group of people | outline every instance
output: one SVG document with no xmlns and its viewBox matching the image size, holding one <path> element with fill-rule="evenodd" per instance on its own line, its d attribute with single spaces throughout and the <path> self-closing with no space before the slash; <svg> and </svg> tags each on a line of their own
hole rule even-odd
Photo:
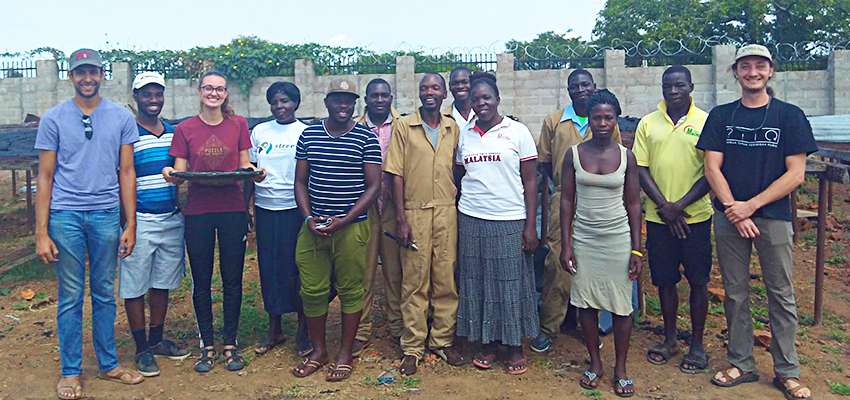
<svg viewBox="0 0 850 400">
<path fill-rule="evenodd" d="M 794 343 L 797 321 L 791 276 L 792 252 L 789 193 L 803 181 L 806 155 L 818 150 L 801 109 L 771 97 L 767 84 L 773 73 L 773 60 L 765 47 L 752 45 L 739 48 L 732 72 L 742 87 L 742 98 L 706 113 L 693 105 L 691 72 L 683 66 L 668 67 L 661 80 L 664 101 L 639 123 L 633 151 L 621 146 L 618 125 L 621 104 L 613 93 L 597 88 L 589 71 L 576 69 L 566 81 L 571 104 L 546 118 L 537 144 L 525 125 L 499 112 L 500 97 L 495 75 L 459 67 L 450 72 L 448 83 L 440 73 L 425 73 L 418 86 L 421 108 L 403 117 L 392 105 L 392 89 L 385 79 L 372 79 L 365 89 L 365 113 L 355 121 L 356 84 L 344 78 L 333 78 L 324 101 L 329 117 L 309 127 L 294 117 L 302 98 L 295 84 L 276 81 L 265 93 L 274 119 L 249 129 L 247 121 L 229 107 L 227 77 L 212 70 L 199 79 L 201 113 L 173 127 L 158 119 L 164 103 L 165 79 L 155 72 L 141 73 L 132 84 L 137 116 L 97 94 L 104 76 L 99 53 L 85 48 L 71 54 L 69 76 L 76 96 L 44 113 L 36 140 L 40 164 L 36 235 L 38 257 L 56 267 L 59 288 L 58 326 L 62 371 L 56 394 L 63 399 L 81 398 L 82 318 L 86 258 L 89 263 L 94 344 L 101 378 L 132 385 L 159 374 L 156 356 L 185 359 L 191 352 L 162 337 L 169 290 L 179 287 L 188 253 L 193 286 L 192 296 L 201 342 L 195 372 L 209 372 L 219 361 L 213 326 L 212 287 L 216 239 L 223 296 L 223 365 L 232 372 L 245 366 L 237 340 L 250 203 L 253 196 L 260 283 L 270 330 L 253 351 L 263 355 L 283 342 L 282 315 L 294 312 L 299 316 L 294 350 L 302 359 L 291 371 L 298 378 L 325 369 L 328 382 L 350 378 L 356 357 L 371 344 L 371 307 L 378 274 L 382 275 L 389 336 L 404 352 L 398 368 L 403 375 L 414 375 L 427 350 L 456 367 L 468 361 L 454 346 L 456 336 L 480 345 L 471 360 L 480 369 L 493 369 L 502 345 L 507 374 L 520 375 L 529 369 L 521 341 L 528 337 L 532 351 L 547 352 L 560 331 L 580 328 L 591 362 L 577 383 L 587 389 L 597 389 L 604 374 L 600 355 L 599 310 L 611 313 L 615 344 L 614 394 L 632 397 L 636 388 L 625 370 L 632 325 L 634 282 L 642 271 L 640 189 L 646 194 L 647 248 L 652 282 L 658 287 L 666 338 L 647 351 L 647 362 L 662 365 L 680 353 L 676 325 L 681 264 L 689 284 L 693 342 L 678 368 L 685 373 L 702 373 L 710 363 L 703 342 L 712 256 L 711 220 L 726 294 L 729 366 L 710 380 L 722 388 L 759 380 L 753 357 L 753 326 L 749 311 L 750 251 L 756 245 L 769 300 L 775 384 L 790 399 L 812 398 L 802 381 Z M 120 265 L 118 297 L 123 298 L 136 348 L 136 372 L 119 366 L 115 354 L 114 270 Z M 538 171 L 554 182 L 542 243 L 548 244 L 541 307 L 537 298 L 532 255 L 541 243 L 537 231 Z M 185 206 L 181 211 L 176 188 L 184 181 L 172 173 L 232 171 L 241 168 L 256 171 L 255 181 L 214 187 L 190 181 Z M 342 331 L 339 350 L 332 363 L 325 337 L 328 308 L 339 297 Z M 145 327 L 145 294 L 150 307 L 150 323 Z M 443 109 L 449 90 L 455 101 Z"/>
</svg>

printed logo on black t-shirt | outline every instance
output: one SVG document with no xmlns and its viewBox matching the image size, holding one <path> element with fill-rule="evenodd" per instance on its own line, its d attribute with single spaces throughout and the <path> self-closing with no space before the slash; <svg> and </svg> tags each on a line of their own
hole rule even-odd
<svg viewBox="0 0 850 400">
<path fill-rule="evenodd" d="M 778 148 L 782 129 L 773 127 L 764 127 L 756 129 L 738 126 L 726 125 L 726 143 L 729 144 L 750 147 L 767 147 Z"/>
</svg>

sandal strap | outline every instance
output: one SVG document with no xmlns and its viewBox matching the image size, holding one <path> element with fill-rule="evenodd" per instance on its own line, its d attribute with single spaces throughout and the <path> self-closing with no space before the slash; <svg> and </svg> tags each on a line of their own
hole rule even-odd
<svg viewBox="0 0 850 400">
<path fill-rule="evenodd" d="M 592 381 L 596 380 L 598 376 L 597 374 L 592 372 L 588 370 L 584 370 L 584 375 Z"/>
<path fill-rule="evenodd" d="M 791 377 L 787 378 L 779 378 L 779 379 L 783 386 L 785 390 L 789 392 L 794 398 L 796 395 L 799 391 L 804 389 L 808 389 L 807 386 L 803 385 L 799 378 L 795 377 Z M 791 379 L 799 385 L 792 388 L 786 388 L 785 383 Z"/>
<path fill-rule="evenodd" d="M 345 364 L 337 364 L 339 365 L 334 365 L 334 368 L 332 368 L 336 371 L 352 371 L 353 369 L 353 367 L 349 365 Z"/>
<path fill-rule="evenodd" d="M 626 380 L 621 379 L 617 381 L 621 388 L 624 388 L 629 385 L 633 385 L 633 381 L 632 379 L 628 379 Z"/>
<path fill-rule="evenodd" d="M 732 368 L 728 368 L 720 371 L 722 376 L 726 379 L 725 383 L 727 383 L 736 380 L 744 376 L 744 371 L 734 365 L 730 367 Z M 739 377 L 735 378 L 730 375 L 727 371 L 731 369 L 734 369 L 739 371 Z"/>
</svg>

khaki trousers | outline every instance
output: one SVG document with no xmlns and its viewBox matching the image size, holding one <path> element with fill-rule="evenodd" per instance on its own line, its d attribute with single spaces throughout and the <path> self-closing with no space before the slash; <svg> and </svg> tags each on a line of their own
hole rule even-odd
<svg viewBox="0 0 850 400">
<path fill-rule="evenodd" d="M 382 229 L 394 233 L 396 232 L 396 214 L 392 203 L 384 204 L 383 215 L 379 215 L 376 203 L 369 209 L 369 221 L 371 229 L 371 234 L 366 253 L 366 269 L 363 282 L 364 289 L 363 312 L 356 336 L 356 340 L 367 341 L 371 337 L 372 325 L 372 319 L 371 314 L 375 280 L 377 276 L 379 254 L 381 262 L 381 274 L 384 280 L 384 289 L 386 300 L 386 311 L 390 334 L 394 337 L 401 337 L 403 326 L 400 297 L 402 273 L 399 255 L 399 247 L 395 241 L 382 234 Z"/>
<path fill-rule="evenodd" d="M 404 323 L 404 332 L 401 339 L 401 347 L 405 355 L 412 355 L 421 360 L 424 356 L 426 337 L 428 347 L 435 348 L 449 347 L 453 342 L 456 326 L 458 300 L 457 289 L 454 276 L 457 256 L 457 213 L 453 198 L 429 208 L 404 210 L 419 251 L 415 251 L 405 248 L 401 248 L 402 271 L 402 312 Z M 429 313 L 429 307 L 434 309 L 430 336 L 428 330 L 427 321 Z"/>
<path fill-rule="evenodd" d="M 542 300 L 542 307 L 539 313 L 540 327 L 541 332 L 545 334 L 551 339 L 556 338 L 560 331 L 560 326 L 566 315 L 570 302 L 570 274 L 560 266 L 561 240 L 560 207 L 561 195 L 560 188 L 556 187 L 552 195 L 549 205 L 549 227 L 547 235 L 550 250 L 546 257 L 543 275 Z"/>
<path fill-rule="evenodd" d="M 761 235 L 753 239 L 743 238 L 723 214 L 719 212 L 715 216 L 714 227 L 718 261 L 726 295 L 724 305 L 729 335 L 727 350 L 728 361 L 746 373 L 755 371 L 753 324 L 751 315 L 749 298 L 750 272 L 750 261 L 753 244 L 757 251 L 768 300 L 768 314 L 772 336 L 770 350 L 774 363 L 775 375 L 781 378 L 800 377 L 800 371 L 795 342 L 798 322 L 792 277 L 792 251 L 793 247 L 791 222 L 776 219 L 752 218 Z"/>
</svg>

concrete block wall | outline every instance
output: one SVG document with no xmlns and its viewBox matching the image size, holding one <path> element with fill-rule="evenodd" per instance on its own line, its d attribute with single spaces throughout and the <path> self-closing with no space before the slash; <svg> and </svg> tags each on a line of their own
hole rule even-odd
<svg viewBox="0 0 850 400">
<path fill-rule="evenodd" d="M 566 80 L 572 70 L 515 71 L 513 54 L 498 54 L 496 74 L 501 97 L 500 112 L 505 115 L 513 115 L 526 124 L 534 135 L 538 135 L 544 118 L 550 113 L 561 109 L 570 103 L 566 88 Z M 840 114 L 850 113 L 850 50 L 836 50 L 829 58 L 828 71 L 776 72 L 771 82 L 777 98 L 797 104 L 809 115 Z M 40 115 L 49 108 L 73 96 L 74 90 L 70 82 L 58 80 L 58 68 L 54 61 L 39 61 L 35 78 L 0 78 L 0 124 L 18 124 L 28 113 Z M 608 88 L 619 97 L 624 115 L 639 117 L 655 110 L 662 97 L 660 86 L 664 67 L 625 67 L 625 53 L 621 50 L 607 50 L 604 68 L 589 69 L 599 88 Z M 323 101 L 332 76 L 316 76 L 311 60 L 295 60 L 295 76 L 258 78 L 245 94 L 238 85 L 230 85 L 231 104 L 237 113 L 248 117 L 265 117 L 271 115 L 265 96 L 266 89 L 275 81 L 292 81 L 302 92 L 302 103 L 296 115 L 303 117 L 325 117 L 327 113 Z M 740 97 L 740 88 L 729 68 L 734 60 L 735 46 L 715 46 L 712 50 L 712 65 L 690 65 L 695 89 L 692 95 L 697 106 L 707 110 L 716 105 L 732 101 Z M 418 82 L 424 74 L 415 72 L 414 57 L 403 56 L 396 59 L 396 74 L 368 74 L 348 76 L 356 85 L 361 96 L 365 96 L 366 83 L 375 78 L 385 79 L 392 86 L 395 107 L 403 113 L 413 113 L 420 104 L 418 97 Z M 199 110 L 198 81 L 189 79 L 166 79 L 166 102 L 162 115 L 166 118 L 180 118 L 197 114 Z M 101 94 L 120 104 L 132 104 L 131 84 L 134 72 L 128 63 L 113 63 L 112 78 L 102 83 Z M 364 103 L 362 97 L 357 103 L 357 113 L 362 115 Z M 449 92 L 443 106 L 449 106 L 453 100 Z M 444 78 L 448 81 L 448 73 L 443 73 Z"/>
</svg>

